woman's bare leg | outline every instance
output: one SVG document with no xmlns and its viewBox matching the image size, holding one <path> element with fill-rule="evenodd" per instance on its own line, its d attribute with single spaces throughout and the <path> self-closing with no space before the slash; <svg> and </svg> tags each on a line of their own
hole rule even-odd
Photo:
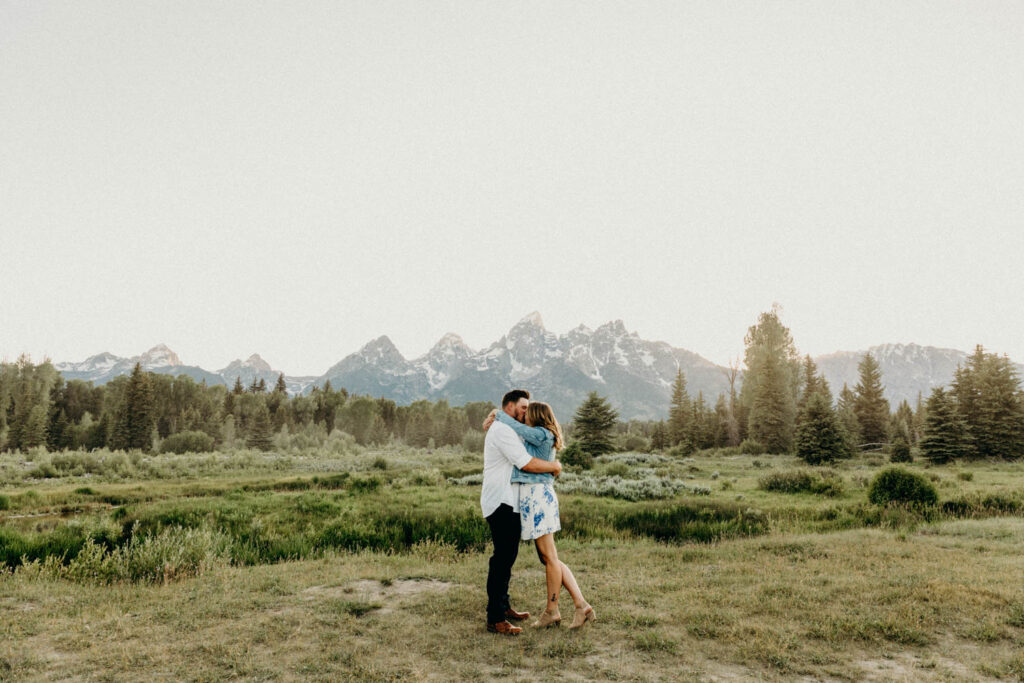
<svg viewBox="0 0 1024 683">
<path fill-rule="evenodd" d="M 574 605 L 578 608 L 590 606 L 584 598 L 571 570 L 565 563 L 560 561 L 562 570 L 562 584 L 573 599 Z M 539 546 L 537 546 L 537 551 L 541 564 L 547 565 Z M 553 537 L 552 544 L 554 544 Z"/>
<path fill-rule="evenodd" d="M 563 564 L 558 560 L 557 551 L 552 534 L 547 534 L 536 539 L 536 546 L 541 560 L 545 567 L 547 590 L 547 594 L 545 611 L 554 616 L 559 615 L 559 596 L 563 580 L 562 573 Z"/>
<path fill-rule="evenodd" d="M 584 598 L 580 589 L 575 579 L 573 574 L 568 566 L 561 562 L 562 574 L 562 582 L 568 592 L 572 598 L 575 606 L 578 609 L 584 608 L 589 605 Z"/>
</svg>

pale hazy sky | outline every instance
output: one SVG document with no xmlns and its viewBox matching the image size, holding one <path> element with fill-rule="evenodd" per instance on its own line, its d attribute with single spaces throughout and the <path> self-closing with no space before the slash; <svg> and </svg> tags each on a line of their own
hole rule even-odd
<svg viewBox="0 0 1024 683">
<path fill-rule="evenodd" d="M 495 340 L 533 309 L 554 333 L 622 318 L 629 330 L 724 362 L 742 352 L 745 329 L 776 300 L 801 352 L 815 355 L 893 341 L 969 349 L 977 342 L 1024 362 L 1024 49 L 1024 2 L 479 2 L 55 2 L 0 0 L 0 360 L 20 354 L 76 361 L 103 350 L 130 357 L 164 341 L 187 363 L 214 369 L 255 352 L 289 374 L 318 374 L 372 338 L 387 333 L 407 357 L 419 356 L 450 330 L 476 349 Z"/>
</svg>

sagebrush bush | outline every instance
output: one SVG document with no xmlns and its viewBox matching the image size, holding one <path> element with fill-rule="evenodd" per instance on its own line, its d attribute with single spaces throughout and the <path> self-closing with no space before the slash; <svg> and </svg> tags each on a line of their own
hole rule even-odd
<svg viewBox="0 0 1024 683">
<path fill-rule="evenodd" d="M 632 501 L 671 498 L 684 491 L 696 492 L 680 480 L 650 476 L 640 479 L 627 479 L 617 475 L 607 476 L 578 475 L 570 472 L 564 472 L 555 484 L 557 491 L 567 493 L 578 493 L 602 497 L 610 497 Z"/>
<path fill-rule="evenodd" d="M 753 439 L 746 439 L 739 445 L 739 450 L 741 454 L 752 455 L 761 455 L 766 453 L 766 449 L 764 445 Z"/>
<path fill-rule="evenodd" d="M 464 450 L 474 453 L 482 453 L 484 446 L 485 434 L 475 429 L 468 429 L 465 433 L 462 439 L 462 446 Z"/>
<path fill-rule="evenodd" d="M 214 438 L 205 432 L 197 431 L 184 431 L 167 436 L 161 443 L 160 452 L 180 454 L 189 453 L 200 453 L 213 451 L 215 446 Z"/>
<path fill-rule="evenodd" d="M 868 492 L 868 498 L 871 503 L 878 505 L 887 505 L 891 503 L 906 503 L 926 505 L 934 505 L 939 499 L 934 485 L 924 477 L 920 475 L 899 467 L 890 467 L 878 473 L 871 483 Z"/>
<path fill-rule="evenodd" d="M 772 491 L 784 493 L 797 493 L 808 492 L 833 497 L 842 495 L 844 488 L 842 480 L 832 472 L 823 472 L 819 474 L 808 470 L 791 470 L 764 475 L 759 480 L 759 488 L 766 491 Z"/>
</svg>

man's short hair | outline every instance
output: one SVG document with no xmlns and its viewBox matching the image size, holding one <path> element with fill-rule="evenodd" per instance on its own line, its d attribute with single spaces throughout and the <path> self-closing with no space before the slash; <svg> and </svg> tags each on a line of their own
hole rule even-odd
<svg viewBox="0 0 1024 683">
<path fill-rule="evenodd" d="M 523 398 L 530 399 L 530 392 L 525 390 L 517 389 L 513 389 L 505 394 L 502 400 L 502 409 L 510 403 L 516 403 Z"/>
</svg>

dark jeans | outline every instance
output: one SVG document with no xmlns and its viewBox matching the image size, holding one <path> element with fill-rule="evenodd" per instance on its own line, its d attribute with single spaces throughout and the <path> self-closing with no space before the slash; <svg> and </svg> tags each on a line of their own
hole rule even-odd
<svg viewBox="0 0 1024 683">
<path fill-rule="evenodd" d="M 520 538 L 520 517 L 508 504 L 502 504 L 496 511 L 486 518 L 491 531 L 494 550 L 489 562 L 487 585 L 488 602 L 487 609 L 487 623 L 497 623 L 505 620 L 505 611 L 510 608 L 508 589 L 512 569 L 518 554 Z"/>
</svg>

